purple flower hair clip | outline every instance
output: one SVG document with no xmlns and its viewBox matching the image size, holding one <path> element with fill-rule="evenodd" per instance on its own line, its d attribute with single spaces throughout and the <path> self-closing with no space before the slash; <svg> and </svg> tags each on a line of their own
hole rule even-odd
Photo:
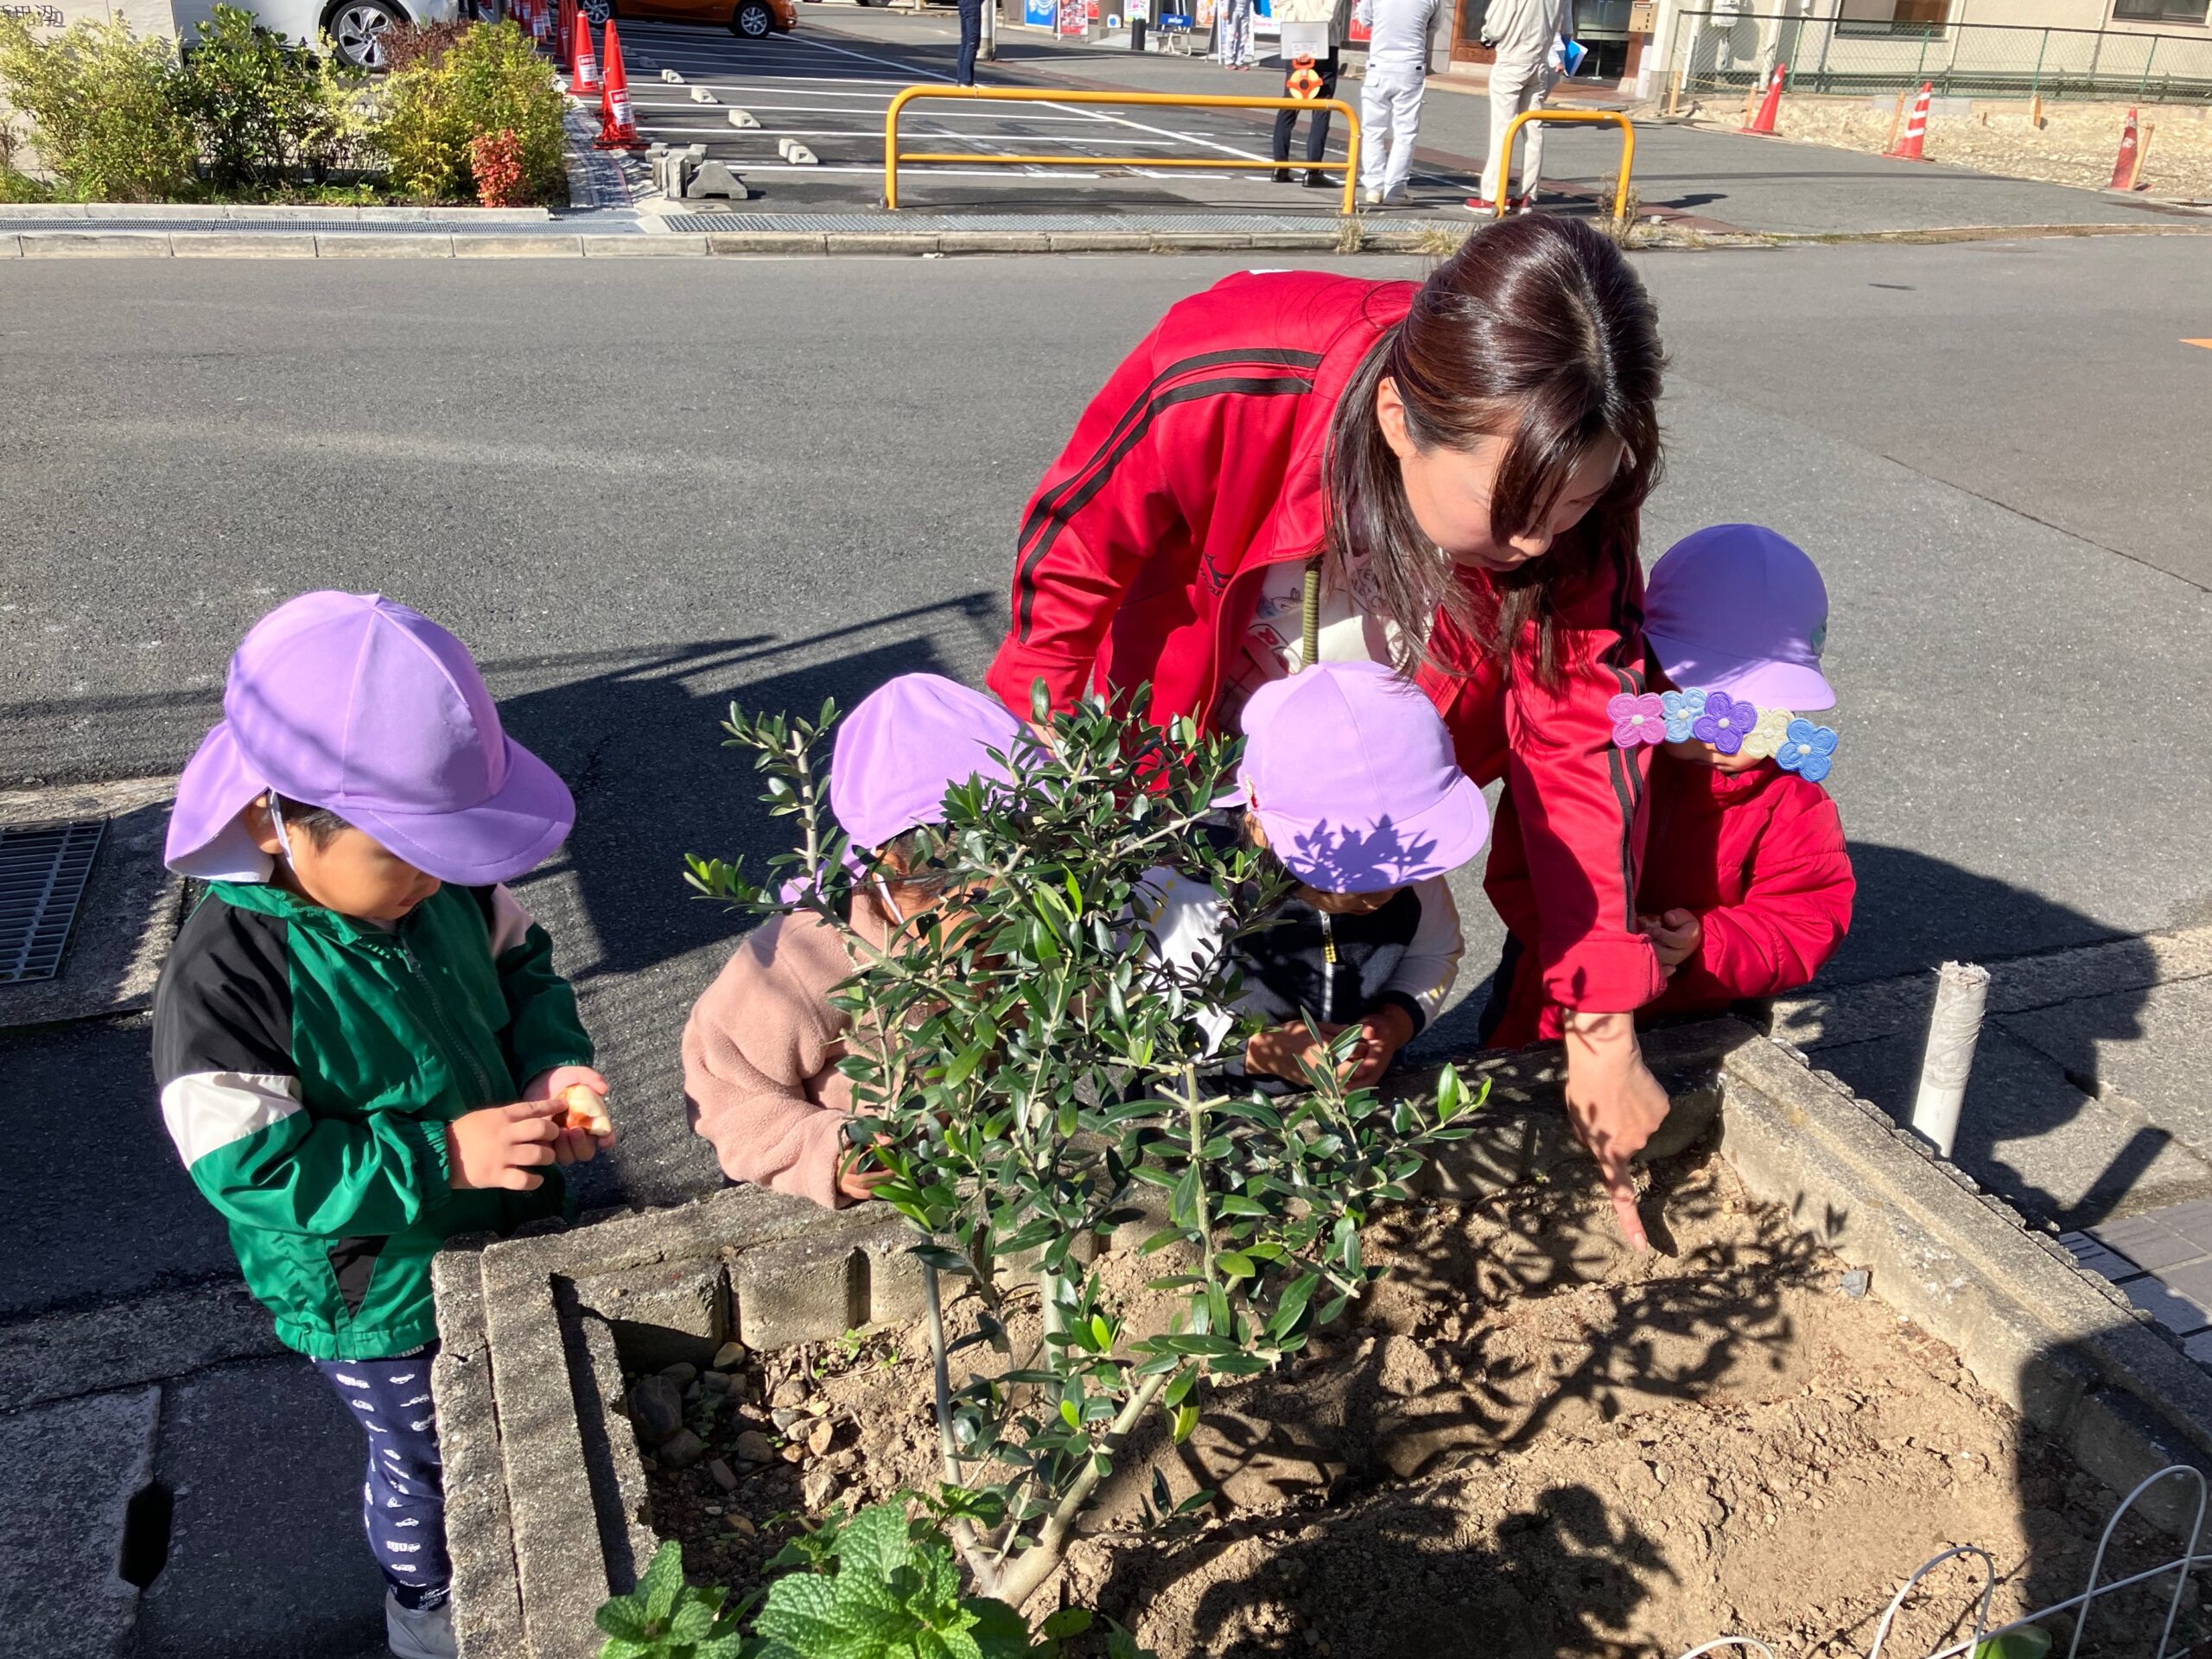
<svg viewBox="0 0 2212 1659">
<path fill-rule="evenodd" d="M 1640 695 L 1622 694 L 1613 696 L 1607 704 L 1607 715 L 1613 722 L 1613 742 L 1618 746 L 1628 749 L 1641 745 L 1656 745 L 1667 738 L 1667 716 L 1660 696 L 1648 693 Z"/>
<path fill-rule="evenodd" d="M 1840 741 L 1837 731 L 1801 718 L 1789 722 L 1784 739 L 1773 755 L 1777 764 L 1784 770 L 1794 772 L 1811 783 L 1821 783 L 1832 770 L 1832 759 Z"/>
<path fill-rule="evenodd" d="M 1732 700 L 1721 691 L 1707 691 L 1702 712 L 1692 724 L 1691 734 L 1696 740 L 1708 744 L 1725 754 L 1733 755 L 1740 750 L 1745 738 L 1757 725 L 1758 711 L 1750 702 Z"/>
</svg>

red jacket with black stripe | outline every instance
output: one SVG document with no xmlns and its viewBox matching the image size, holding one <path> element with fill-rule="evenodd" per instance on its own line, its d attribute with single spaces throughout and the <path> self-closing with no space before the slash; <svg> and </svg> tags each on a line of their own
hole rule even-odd
<svg viewBox="0 0 2212 1659">
<path fill-rule="evenodd" d="M 1856 884 L 1837 810 L 1825 789 L 1767 762 L 1735 774 L 1661 753 L 1652 766 L 1649 849 L 1640 882 L 1640 910 L 1654 917 L 1679 907 L 1699 914 L 1703 930 L 1699 950 L 1681 965 L 1645 1016 L 1718 1012 L 1740 1000 L 1771 996 L 1807 984 L 1839 947 L 1849 927 Z M 1494 1047 L 1516 1047 L 1558 1038 L 1562 1031 L 1560 1007 L 1547 996 L 1525 948 L 1541 934 L 1541 893 L 1510 798 L 1497 814 L 1484 887 L 1522 949 L 1507 951 L 1511 984 L 1502 1021 L 1486 1039 Z"/>
<path fill-rule="evenodd" d="M 1090 687 L 1153 685 L 1152 716 L 1206 715 L 1252 618 L 1268 566 L 1311 558 L 1322 547 L 1327 513 L 1321 461 L 1332 413 L 1347 382 L 1382 334 L 1404 316 L 1416 285 L 1290 272 L 1237 274 L 1173 308 L 1084 411 L 1065 452 L 1046 473 L 1023 519 L 1011 598 L 1012 623 L 988 683 L 1012 709 L 1027 715 L 1033 683 L 1042 679 L 1056 708 L 1068 706 Z M 1522 806 L 1529 856 L 1543 899 L 1539 955 L 1547 990 L 1565 1006 L 1597 1011 L 1633 1010 L 1658 995 L 1664 980 L 1632 913 L 1649 758 L 1613 746 L 1606 701 L 1643 687 L 1642 575 L 1630 550 L 1557 596 L 1565 684 L 1554 695 L 1535 683 L 1533 627 L 1509 672 L 1443 617 L 1419 681 L 1447 721 L 1462 767 L 1480 783 L 1506 777 Z"/>
</svg>

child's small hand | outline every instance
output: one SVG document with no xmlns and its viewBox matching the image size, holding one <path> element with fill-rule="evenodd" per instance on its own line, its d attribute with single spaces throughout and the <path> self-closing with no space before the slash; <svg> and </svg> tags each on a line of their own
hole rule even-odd
<svg viewBox="0 0 2212 1659">
<path fill-rule="evenodd" d="M 557 1100 L 570 1086 L 582 1085 L 604 1099 L 609 1094 L 609 1086 L 602 1075 L 588 1066 L 564 1065 L 550 1069 L 531 1080 L 522 1091 L 524 1102 Z M 563 1165 L 590 1160 L 599 1151 L 609 1149 L 616 1143 L 617 1133 L 610 1123 L 607 1134 L 598 1137 L 583 1129 L 560 1129 L 555 1144 L 557 1162 Z"/>
<path fill-rule="evenodd" d="M 1680 965 L 1695 954 L 1701 944 L 1702 931 L 1700 917 L 1687 909 L 1670 909 L 1659 917 L 1638 916 L 1638 925 L 1652 940 L 1657 959 L 1670 977 Z"/>
<path fill-rule="evenodd" d="M 519 1192 L 533 1191 L 543 1184 L 542 1167 L 560 1162 L 556 1146 L 561 1135 L 557 1117 L 563 1109 L 557 1100 L 537 1100 L 479 1109 L 457 1117 L 445 1125 L 451 1186 L 458 1190 L 502 1188 Z"/>
<path fill-rule="evenodd" d="M 1389 1003 L 1366 1016 L 1360 1023 L 1361 1035 L 1351 1050 L 1344 1074 L 1346 1087 L 1355 1090 L 1372 1085 L 1387 1071 L 1395 1055 L 1414 1036 L 1413 1020 L 1403 1008 Z"/>
<path fill-rule="evenodd" d="M 1275 1076 L 1294 1083 L 1305 1082 L 1307 1065 L 1320 1066 L 1327 1062 L 1326 1045 L 1344 1028 L 1338 1025 L 1320 1025 L 1311 1029 L 1303 1021 L 1262 1030 L 1248 1039 L 1244 1058 L 1245 1071 Z M 1318 1028 L 1321 1040 L 1315 1041 L 1313 1032 Z"/>
<path fill-rule="evenodd" d="M 847 1145 L 840 1153 L 837 1189 L 849 1200 L 862 1203 L 872 1198 L 877 1187 L 894 1178 L 895 1172 L 882 1165 L 875 1157 L 874 1147 Z M 875 1146 L 889 1146 L 888 1137 L 878 1135 Z"/>
</svg>

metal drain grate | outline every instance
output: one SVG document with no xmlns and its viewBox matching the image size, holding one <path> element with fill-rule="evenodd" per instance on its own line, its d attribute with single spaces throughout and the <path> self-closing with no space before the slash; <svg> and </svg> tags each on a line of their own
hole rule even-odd
<svg viewBox="0 0 2212 1659">
<path fill-rule="evenodd" d="M 0 827 L 0 984 L 55 977 L 105 826 L 105 818 Z"/>
</svg>

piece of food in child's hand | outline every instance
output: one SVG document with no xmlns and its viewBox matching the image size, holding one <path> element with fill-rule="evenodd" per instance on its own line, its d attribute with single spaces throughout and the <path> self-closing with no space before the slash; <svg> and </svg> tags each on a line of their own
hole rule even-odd
<svg viewBox="0 0 2212 1659">
<path fill-rule="evenodd" d="M 604 1136 L 613 1133 L 613 1126 L 602 1097 L 585 1084 L 576 1084 L 565 1088 L 561 1096 L 565 1110 L 563 1123 L 563 1129 L 588 1131 L 595 1136 Z"/>
</svg>

